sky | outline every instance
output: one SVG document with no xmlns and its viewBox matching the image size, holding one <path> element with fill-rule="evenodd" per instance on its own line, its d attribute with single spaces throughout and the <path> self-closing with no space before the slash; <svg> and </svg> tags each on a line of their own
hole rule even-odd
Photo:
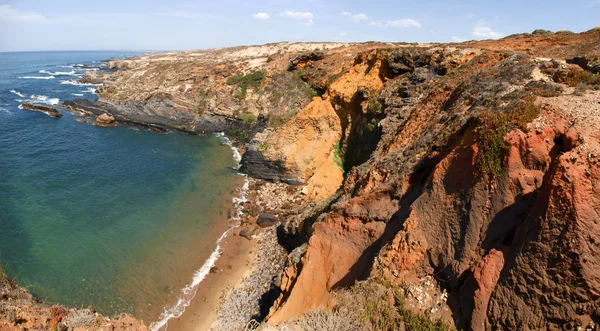
<svg viewBox="0 0 600 331">
<path fill-rule="evenodd" d="M 495 39 L 515 33 L 530 32 L 536 29 L 586 31 L 600 24 L 600 0 L 545 1 L 481 0 L 434 1 L 378 0 L 356 0 L 338 1 L 316 0 L 268 0 L 260 1 L 238 0 L 210 0 L 202 1 L 180 0 L 101 0 L 97 1 L 75 0 L 0 0 L 0 51 L 81 50 L 174 50 L 201 49 L 240 45 L 252 45 L 283 41 L 327 41 L 350 42 L 373 41 L 446 42 L 480 39 Z"/>
</svg>

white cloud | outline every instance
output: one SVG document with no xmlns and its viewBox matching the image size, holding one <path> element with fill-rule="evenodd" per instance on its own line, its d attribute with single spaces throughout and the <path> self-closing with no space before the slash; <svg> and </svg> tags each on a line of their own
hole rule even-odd
<svg viewBox="0 0 600 331">
<path fill-rule="evenodd" d="M 23 12 L 17 9 L 10 5 L 2 4 L 0 7 L 0 22 L 18 22 L 41 23 L 45 23 L 49 20 L 43 15 L 39 13 L 29 12 Z"/>
<path fill-rule="evenodd" d="M 474 27 L 471 34 L 475 37 L 484 38 L 499 38 L 503 36 L 503 34 L 493 30 L 490 28 L 486 26 L 482 25 L 479 25 Z"/>
<path fill-rule="evenodd" d="M 257 13 L 252 15 L 254 18 L 261 19 L 265 19 L 265 20 L 270 18 L 270 15 L 268 13 L 264 13 L 260 12 L 261 13 Z"/>
<path fill-rule="evenodd" d="M 310 26 L 314 24 L 313 17 L 315 16 L 310 12 L 298 12 L 286 11 L 279 14 L 278 15 L 278 16 L 285 17 L 298 20 L 306 20 L 305 25 Z"/>
<path fill-rule="evenodd" d="M 296 12 L 287 11 L 280 13 L 279 16 L 286 17 L 294 19 L 311 19 L 313 18 L 313 14 L 310 12 Z"/>
<path fill-rule="evenodd" d="M 462 42 L 466 41 L 466 40 L 457 36 L 452 36 L 452 41 L 455 42 Z"/>
<path fill-rule="evenodd" d="M 349 17 L 355 22 L 357 22 L 369 19 L 367 15 L 363 13 L 355 14 L 354 14 L 350 12 L 342 12 L 341 15 L 348 17 Z"/>
<path fill-rule="evenodd" d="M 409 28 L 420 28 L 422 25 L 417 21 L 413 19 L 406 18 L 404 19 L 395 20 L 383 21 L 372 21 L 369 25 L 380 27 L 388 27 Z"/>
</svg>

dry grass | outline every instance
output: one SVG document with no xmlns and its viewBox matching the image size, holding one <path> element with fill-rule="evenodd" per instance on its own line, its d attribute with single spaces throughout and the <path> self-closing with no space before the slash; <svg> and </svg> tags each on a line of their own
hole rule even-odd
<svg viewBox="0 0 600 331">
<path fill-rule="evenodd" d="M 96 318 L 94 314 L 88 309 L 82 309 L 80 310 L 76 310 L 69 313 L 67 317 L 67 325 L 72 328 L 88 328 L 96 322 Z"/>
</svg>

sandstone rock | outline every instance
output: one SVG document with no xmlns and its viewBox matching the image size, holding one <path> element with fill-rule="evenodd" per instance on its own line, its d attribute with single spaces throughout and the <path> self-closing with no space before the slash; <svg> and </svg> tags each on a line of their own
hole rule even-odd
<svg viewBox="0 0 600 331">
<path fill-rule="evenodd" d="M 94 125 L 104 127 L 109 127 L 116 126 L 117 124 L 114 117 L 108 114 L 104 113 L 100 115 L 99 115 L 94 123 Z"/>
</svg>

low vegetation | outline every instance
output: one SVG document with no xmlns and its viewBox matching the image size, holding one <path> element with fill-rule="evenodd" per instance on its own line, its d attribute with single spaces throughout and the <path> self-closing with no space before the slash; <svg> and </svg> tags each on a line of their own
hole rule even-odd
<svg viewBox="0 0 600 331">
<path fill-rule="evenodd" d="M 208 100 L 207 102 L 208 96 L 208 92 L 204 89 L 199 89 L 198 92 L 198 103 L 196 107 L 196 112 L 200 115 L 202 115 L 208 108 Z"/>
<path fill-rule="evenodd" d="M 254 114 L 247 112 L 240 114 L 240 118 L 244 123 L 249 124 L 255 123 L 257 121 L 257 117 Z"/>
<path fill-rule="evenodd" d="M 561 70 L 556 72 L 553 77 L 554 81 L 559 83 L 563 83 L 571 87 L 575 87 L 580 84 L 584 84 L 594 86 L 600 86 L 600 74 L 593 74 L 590 72 L 575 67 L 571 67 L 566 70 Z"/>
<path fill-rule="evenodd" d="M 341 142 L 338 142 L 338 143 L 334 145 L 334 160 L 337 165 L 344 171 L 343 151 L 342 149 Z"/>
<path fill-rule="evenodd" d="M 289 112 L 272 112 L 267 115 L 267 120 L 270 127 L 277 128 L 281 127 L 283 125 L 289 121 L 292 117 L 296 115 L 296 112 L 292 111 L 287 111 Z"/>
<path fill-rule="evenodd" d="M 228 136 L 235 140 L 236 140 L 240 142 L 245 143 L 249 142 L 249 132 L 246 130 L 230 130 Z"/>
<path fill-rule="evenodd" d="M 238 99 L 242 100 L 246 98 L 248 88 L 251 88 L 255 91 L 259 89 L 262 85 L 266 77 L 266 70 L 258 70 L 251 73 L 245 75 L 243 74 L 237 74 L 228 78 L 226 82 L 229 85 L 237 85 L 238 89 L 238 93 L 234 95 Z"/>
<path fill-rule="evenodd" d="M 477 137 L 479 148 L 477 164 L 480 170 L 494 176 L 502 175 L 504 155 L 510 146 L 504 141 L 504 136 L 513 129 L 517 128 L 525 131 L 528 123 L 535 119 L 540 114 L 540 107 L 535 104 L 535 97 L 531 95 L 527 95 L 516 102 L 506 112 L 489 110 L 482 113 L 479 117 L 479 125 L 477 131 Z"/>
</svg>

